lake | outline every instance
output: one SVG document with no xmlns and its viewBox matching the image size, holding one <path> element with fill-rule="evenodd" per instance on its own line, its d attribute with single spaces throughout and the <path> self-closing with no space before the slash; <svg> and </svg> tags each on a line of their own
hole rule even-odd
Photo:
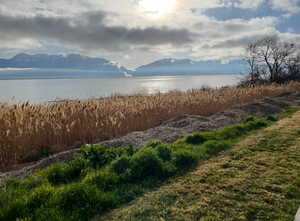
<svg viewBox="0 0 300 221">
<path fill-rule="evenodd" d="M 10 71 L 0 71 L 0 79 L 7 79 L 5 80 L 0 80 L 0 103 L 21 103 L 29 101 L 31 103 L 41 103 L 58 100 L 69 99 L 84 99 L 104 97 L 116 94 L 133 94 L 138 93 L 151 94 L 159 92 L 163 93 L 173 90 L 178 90 L 183 91 L 200 88 L 203 86 L 218 87 L 234 85 L 238 82 L 241 76 L 239 75 L 208 75 L 186 76 L 166 76 L 144 77 L 132 77 L 128 78 L 120 77 L 111 78 L 103 77 L 97 78 L 93 76 L 80 75 L 76 72 L 76 78 L 65 76 L 62 78 L 56 75 L 51 75 L 52 79 L 47 75 L 43 75 L 35 73 L 28 75 L 21 74 L 22 78 L 7 74 Z M 16 73 L 16 69 L 12 72 Z"/>
</svg>

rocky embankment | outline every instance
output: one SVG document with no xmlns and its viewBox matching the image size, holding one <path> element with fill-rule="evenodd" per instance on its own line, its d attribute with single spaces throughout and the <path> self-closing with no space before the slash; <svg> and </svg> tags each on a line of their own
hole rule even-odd
<svg viewBox="0 0 300 221">
<path fill-rule="evenodd" d="M 196 132 L 212 131 L 223 127 L 241 122 L 248 116 L 253 116 L 262 117 L 282 112 L 288 106 L 300 106 L 300 93 L 290 93 L 277 97 L 264 99 L 264 100 L 242 105 L 236 106 L 235 108 L 206 117 L 189 115 L 185 115 L 180 117 L 163 122 L 160 126 L 143 131 L 130 133 L 126 136 L 99 143 L 99 145 L 110 147 L 123 147 L 128 145 L 132 145 L 138 147 L 142 147 L 151 140 L 159 140 L 170 143 L 182 138 L 191 133 Z M 30 175 L 55 163 L 62 162 L 67 162 L 81 154 L 81 149 L 77 148 L 69 151 L 63 152 L 41 160 L 31 165 L 25 167 L 19 170 L 2 173 L 0 175 L 0 181 L 10 177 L 18 177 L 22 178 Z"/>
</svg>

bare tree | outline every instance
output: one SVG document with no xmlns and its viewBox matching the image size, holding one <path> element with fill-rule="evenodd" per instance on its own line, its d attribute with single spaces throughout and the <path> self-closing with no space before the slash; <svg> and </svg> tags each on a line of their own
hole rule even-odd
<svg viewBox="0 0 300 221">
<path fill-rule="evenodd" d="M 292 81 L 299 80 L 300 80 L 300 53 L 297 54 L 297 55 L 288 59 L 287 58 L 286 64 L 287 72 L 289 80 L 294 80 Z"/>
<path fill-rule="evenodd" d="M 243 59 L 247 62 L 249 69 L 250 84 L 253 85 L 259 80 L 258 69 L 257 51 L 257 47 L 258 45 L 254 43 L 250 43 L 247 47 L 246 49 L 247 53 L 246 57 Z"/>
<path fill-rule="evenodd" d="M 287 80 L 287 76 L 293 71 L 294 75 L 299 75 L 299 58 L 300 56 L 296 56 L 297 48 L 295 44 L 280 41 L 279 37 L 273 36 L 271 37 L 267 37 L 249 44 L 247 48 L 246 47 L 247 54 L 245 59 L 249 67 L 249 74 L 251 83 L 256 83 L 259 81 L 266 81 L 271 82 L 282 83 Z"/>
</svg>

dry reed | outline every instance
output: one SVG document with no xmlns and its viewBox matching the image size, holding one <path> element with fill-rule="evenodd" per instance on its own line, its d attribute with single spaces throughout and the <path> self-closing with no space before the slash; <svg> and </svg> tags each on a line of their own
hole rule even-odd
<svg viewBox="0 0 300 221">
<path fill-rule="evenodd" d="M 277 96 L 289 92 L 300 91 L 300 83 L 292 83 L 280 86 L 276 85 L 262 86 L 251 88 L 228 88 L 204 90 L 191 90 L 187 92 L 182 92 L 174 91 L 166 94 L 146 95 L 124 96 L 115 96 L 101 100 L 69 101 L 58 103 L 43 105 L 32 105 L 28 103 L 16 105 L 10 105 L 4 104 L 0 105 L 0 170 L 4 170 L 10 168 L 14 165 L 22 163 L 31 154 L 39 151 L 44 148 L 51 148 L 57 151 L 67 150 L 65 149 L 76 144 L 92 143 L 124 135 L 130 132 L 142 130 L 153 127 L 165 120 L 185 114 L 200 115 L 206 116 L 221 111 L 228 109 L 236 105 L 249 102 L 267 97 Z"/>
</svg>

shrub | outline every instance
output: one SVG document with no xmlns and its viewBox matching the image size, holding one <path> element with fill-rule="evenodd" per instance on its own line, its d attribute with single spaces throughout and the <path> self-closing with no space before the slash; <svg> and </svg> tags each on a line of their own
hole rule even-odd
<svg viewBox="0 0 300 221">
<path fill-rule="evenodd" d="M 248 117 L 247 117 L 244 122 L 245 123 L 253 121 L 255 121 L 256 118 L 252 116 Z"/>
<path fill-rule="evenodd" d="M 186 143 L 195 145 L 199 145 L 205 142 L 208 139 L 201 133 L 197 133 L 195 134 L 194 134 L 187 136 L 185 140 L 186 142 Z"/>
<path fill-rule="evenodd" d="M 181 168 L 177 168 L 172 162 L 166 162 L 168 163 L 164 163 L 163 170 L 164 177 L 167 178 L 174 176 Z"/>
<path fill-rule="evenodd" d="M 159 179 L 164 177 L 163 170 L 163 164 L 162 160 L 158 157 L 157 152 L 150 148 L 144 148 L 146 149 L 140 151 L 133 155 L 131 159 L 131 178 L 135 179 L 136 181 L 141 180 L 148 178 L 152 178 L 155 177 Z"/>
<path fill-rule="evenodd" d="M 28 213 L 27 207 L 26 204 L 25 199 L 20 198 L 11 202 L 6 206 L 3 208 L 1 208 L 0 216 L 0 220 L 10 221 L 19 220 L 20 218 L 24 218 Z"/>
<path fill-rule="evenodd" d="M 210 141 L 206 142 L 203 146 L 203 147 L 206 151 L 207 154 L 211 156 L 211 155 L 215 155 L 222 151 L 223 151 L 230 148 L 231 146 L 228 142 L 224 141 Z"/>
<path fill-rule="evenodd" d="M 57 208 L 42 208 L 37 210 L 34 216 L 34 219 L 32 220 L 43 221 L 69 221 L 69 219 L 64 215 L 62 211 Z"/>
<path fill-rule="evenodd" d="M 244 127 L 249 131 L 254 130 L 260 129 L 267 126 L 268 124 L 268 122 L 266 120 L 262 119 L 260 119 L 256 118 L 255 120 L 247 122 Z"/>
<path fill-rule="evenodd" d="M 112 162 L 111 169 L 112 167 L 112 170 L 118 174 L 122 174 L 126 172 L 130 167 L 131 164 L 130 159 L 128 156 L 121 156 L 121 157 Z"/>
<path fill-rule="evenodd" d="M 68 165 L 66 173 L 70 180 L 73 180 L 85 174 L 82 174 L 84 169 L 88 167 L 88 161 L 85 159 L 81 158 L 77 158 L 73 160 L 68 164 Z"/>
<path fill-rule="evenodd" d="M 46 177 L 48 181 L 52 184 L 58 185 L 57 184 L 65 183 L 69 182 L 69 178 L 66 176 L 68 168 L 68 165 L 63 163 L 59 163 L 57 164 L 56 164 L 45 171 L 46 173 Z"/>
<path fill-rule="evenodd" d="M 90 164 L 95 168 L 99 168 L 104 166 L 105 165 L 106 165 L 121 155 L 125 151 L 119 148 L 108 148 L 96 145 L 92 145 L 91 147 L 87 146 L 82 148 L 84 155 L 87 160 L 89 160 Z"/>
<path fill-rule="evenodd" d="M 157 146 L 156 145 L 155 149 L 159 157 L 160 158 L 164 161 L 170 161 L 172 157 L 172 151 L 170 147 L 166 144 L 161 144 Z"/>
<path fill-rule="evenodd" d="M 45 207 L 49 202 L 50 198 L 55 194 L 55 190 L 53 187 L 49 186 L 42 186 L 38 188 L 28 197 L 27 204 L 28 211 L 30 211 L 30 213 L 34 213 L 36 209 Z"/>
<path fill-rule="evenodd" d="M 96 185 L 99 188 L 105 191 L 110 191 L 114 189 L 119 182 L 119 180 L 120 180 L 118 175 L 111 171 L 106 169 L 107 170 L 101 170 L 97 172 L 96 173 L 96 174 L 86 177 L 84 182 L 90 184 Z"/>
<path fill-rule="evenodd" d="M 177 150 L 173 155 L 174 158 L 173 161 L 177 168 L 181 169 L 182 168 L 184 169 L 190 167 L 196 163 L 198 158 L 196 154 L 189 150 L 186 150 L 182 149 L 184 150 Z"/>
<path fill-rule="evenodd" d="M 4 208 L 12 202 L 21 197 L 29 193 L 30 191 L 29 185 L 23 181 L 15 178 L 14 178 L 7 180 L 7 181 L 0 184 L 0 211 L 2 207 L 3 208 Z"/>
<path fill-rule="evenodd" d="M 245 130 L 246 129 L 241 126 L 229 126 L 224 128 L 218 132 L 218 136 L 220 140 L 224 140 L 237 138 L 242 135 L 243 135 L 243 134 Z"/>
<path fill-rule="evenodd" d="M 123 154 L 127 154 L 125 155 L 131 156 L 135 154 L 137 152 L 138 152 L 139 149 L 132 146 L 132 145 L 128 145 L 130 146 L 126 146 L 125 148 L 121 148 L 117 149 L 122 153 L 118 154 L 121 156 Z"/>
<path fill-rule="evenodd" d="M 274 122 L 278 121 L 278 118 L 274 116 L 270 115 L 272 116 L 269 116 L 265 119 L 268 121 Z"/>
<path fill-rule="evenodd" d="M 61 191 L 57 197 L 56 201 L 56 205 L 72 220 L 81 220 L 83 221 L 88 220 L 95 215 L 103 212 L 110 208 L 113 208 L 116 204 L 116 197 L 112 194 L 100 192 L 96 187 L 96 186 L 88 184 L 74 184 Z"/>
<path fill-rule="evenodd" d="M 156 140 L 151 140 L 153 141 L 150 141 L 144 146 L 147 147 L 155 148 L 161 145 L 165 145 L 164 144 L 162 141 Z"/>
</svg>

